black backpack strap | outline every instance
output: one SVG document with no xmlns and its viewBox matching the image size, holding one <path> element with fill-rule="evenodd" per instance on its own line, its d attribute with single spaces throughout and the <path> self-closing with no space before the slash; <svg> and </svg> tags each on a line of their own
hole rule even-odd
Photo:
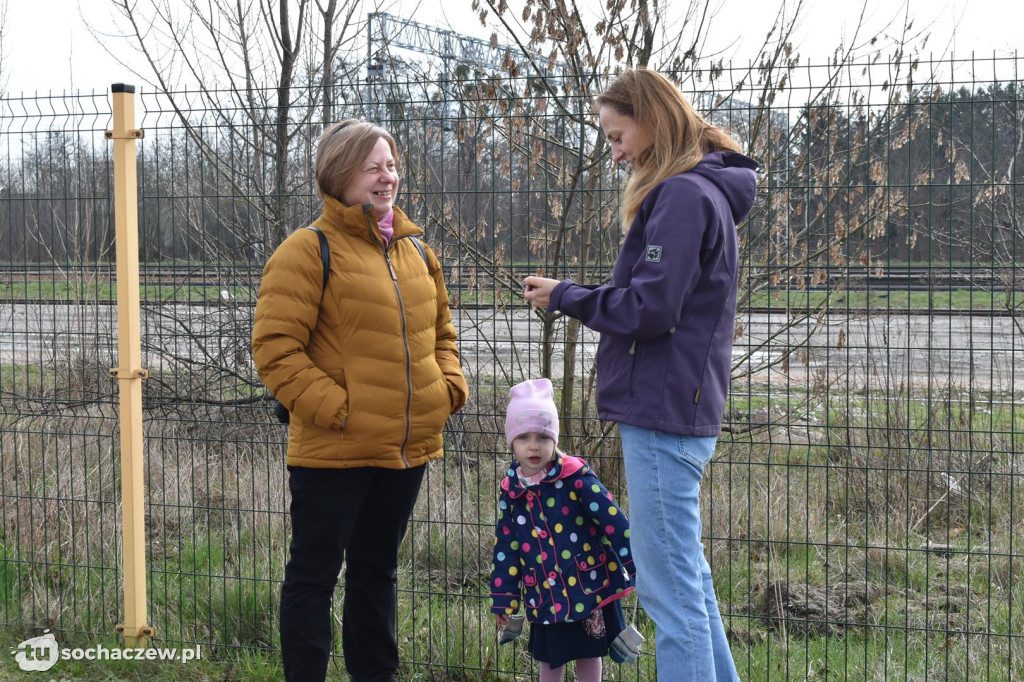
<svg viewBox="0 0 1024 682">
<path fill-rule="evenodd" d="M 330 251 L 326 236 L 320 229 L 311 225 L 304 228 L 315 232 L 318 237 L 323 270 L 323 290 L 325 290 L 329 279 L 330 263 Z M 429 273 L 430 267 L 423 245 L 417 237 L 411 236 L 410 239 L 422 258 Z"/>
<path fill-rule="evenodd" d="M 321 230 L 314 226 L 310 225 L 305 228 L 314 231 L 317 235 L 319 241 L 323 272 L 323 282 L 322 287 L 325 291 L 329 279 L 330 263 L 330 251 L 326 236 Z M 422 247 L 419 247 L 422 255 Z"/>
<path fill-rule="evenodd" d="M 430 268 L 428 260 L 423 246 L 419 239 L 415 236 L 411 236 L 410 239 L 418 251 L 425 264 L 427 267 L 428 273 L 430 272 Z"/>
</svg>

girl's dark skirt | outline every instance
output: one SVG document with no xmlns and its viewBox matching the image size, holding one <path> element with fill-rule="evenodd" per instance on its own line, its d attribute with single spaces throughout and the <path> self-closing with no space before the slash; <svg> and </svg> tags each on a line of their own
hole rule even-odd
<svg viewBox="0 0 1024 682">
<path fill-rule="evenodd" d="M 549 624 L 531 623 L 528 644 L 529 650 L 534 659 L 548 663 L 553 668 L 557 668 L 573 660 L 602 657 L 608 654 L 610 644 L 626 626 L 619 599 L 593 612 L 586 620 Z"/>
</svg>

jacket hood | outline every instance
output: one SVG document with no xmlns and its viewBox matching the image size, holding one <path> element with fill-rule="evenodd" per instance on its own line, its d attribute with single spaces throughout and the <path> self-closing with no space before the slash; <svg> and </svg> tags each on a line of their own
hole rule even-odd
<svg viewBox="0 0 1024 682">
<path fill-rule="evenodd" d="M 732 216 L 736 224 L 741 223 L 749 214 L 753 206 L 756 195 L 756 172 L 761 165 L 753 159 L 737 152 L 722 151 L 705 155 L 701 161 L 690 172 L 698 174 L 712 182 L 725 196 L 732 211 Z"/>
<path fill-rule="evenodd" d="M 554 463 L 540 483 L 541 485 L 553 483 L 577 473 L 589 471 L 589 466 L 586 461 L 581 458 L 558 452 Z M 514 458 L 508 469 L 506 477 L 501 481 L 500 488 L 514 498 L 526 493 L 526 489 L 522 486 L 516 473 L 517 463 Z"/>
</svg>

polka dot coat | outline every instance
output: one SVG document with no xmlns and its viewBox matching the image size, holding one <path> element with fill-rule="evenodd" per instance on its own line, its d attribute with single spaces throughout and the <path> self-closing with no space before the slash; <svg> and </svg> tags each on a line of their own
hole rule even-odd
<svg viewBox="0 0 1024 682">
<path fill-rule="evenodd" d="M 635 573 L 630 549 L 628 520 L 611 495 L 583 459 L 559 453 L 552 468 L 540 483 L 524 489 L 516 475 L 515 461 L 502 481 L 491 575 L 491 610 L 496 613 L 514 614 L 522 607 L 530 622 L 543 624 L 583 620 L 596 609 L 630 593 Z"/>
</svg>

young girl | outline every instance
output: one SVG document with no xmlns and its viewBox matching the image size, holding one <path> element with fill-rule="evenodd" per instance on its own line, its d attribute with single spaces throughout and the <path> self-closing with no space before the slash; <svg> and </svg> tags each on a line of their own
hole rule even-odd
<svg viewBox="0 0 1024 682">
<path fill-rule="evenodd" d="M 631 591 L 634 572 L 630 548 L 628 519 L 585 461 L 557 450 L 559 422 L 549 379 L 522 382 L 511 389 L 504 430 L 515 459 L 502 483 L 491 579 L 491 604 L 499 628 L 522 606 L 531 625 L 528 645 L 531 655 L 540 662 L 540 682 L 562 681 L 566 662 L 575 660 L 578 682 L 600 682 L 602 669 L 601 657 L 608 653 L 609 645 L 625 627 L 619 600 Z"/>
</svg>

